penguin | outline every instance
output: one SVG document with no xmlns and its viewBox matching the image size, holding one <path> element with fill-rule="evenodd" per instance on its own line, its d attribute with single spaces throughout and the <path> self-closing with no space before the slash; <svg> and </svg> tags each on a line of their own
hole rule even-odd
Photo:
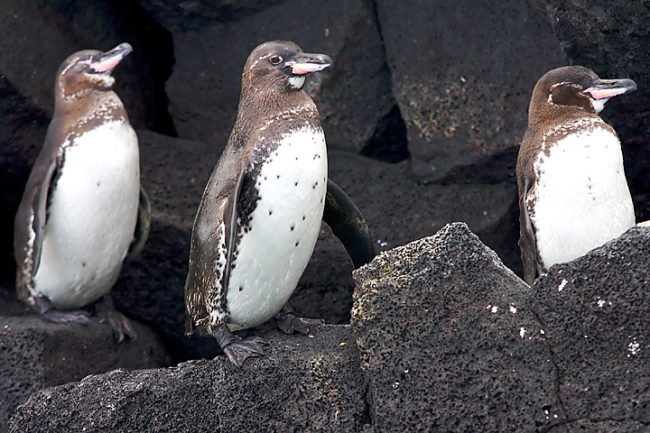
<svg viewBox="0 0 650 433">
<path fill-rule="evenodd" d="M 117 279 L 130 246 L 134 255 L 141 249 L 148 233 L 149 205 L 146 195 L 140 187 L 139 150 L 137 136 L 130 123 L 122 102 L 112 89 L 115 80 L 111 75 L 113 70 L 133 49 L 128 43 L 123 43 L 109 51 L 84 50 L 72 54 L 61 64 L 56 75 L 54 116 L 48 128 L 44 144 L 33 166 L 15 217 L 14 232 L 14 249 L 17 266 L 16 286 L 19 299 L 39 312 L 46 320 L 57 323 L 88 323 L 88 313 L 80 308 L 92 303 L 107 294 Z M 107 317 L 118 343 L 126 336 L 135 338 L 136 334 L 128 320 L 120 314 L 110 311 Z M 140 228 L 138 240 L 133 238 L 137 222 Z"/>
<path fill-rule="evenodd" d="M 631 79 L 601 79 L 590 69 L 580 66 L 568 66 L 554 69 L 543 75 L 535 85 L 529 107 L 528 124 L 518 155 L 516 170 L 519 197 L 520 219 L 520 246 L 525 280 L 530 284 L 553 265 L 570 261 L 620 235 L 635 224 L 634 208 L 625 176 L 620 141 L 614 129 L 599 117 L 605 103 L 612 97 L 631 92 L 638 88 Z"/>
<path fill-rule="evenodd" d="M 205 188 L 192 231 L 188 273 L 185 287 L 186 333 L 213 337 L 231 362 L 240 368 L 248 358 L 263 356 L 266 342 L 255 336 L 243 339 L 231 331 L 254 327 L 267 321 L 280 312 L 293 292 L 312 254 L 319 233 L 326 201 L 333 231 L 345 245 L 355 266 L 369 261 L 374 255 L 373 243 L 364 218 L 344 192 L 328 179 L 327 148 L 316 105 L 302 89 L 308 74 L 324 70 L 332 65 L 331 58 L 323 54 L 307 54 L 295 43 L 287 41 L 272 41 L 261 44 L 252 51 L 244 66 L 237 118 L 226 146 Z M 300 318 L 292 328 L 300 331 L 301 326 L 319 322 Z"/>
</svg>

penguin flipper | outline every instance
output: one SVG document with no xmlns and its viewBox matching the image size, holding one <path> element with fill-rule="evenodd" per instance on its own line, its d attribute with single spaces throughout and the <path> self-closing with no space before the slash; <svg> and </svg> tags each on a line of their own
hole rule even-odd
<svg viewBox="0 0 650 433">
<path fill-rule="evenodd" d="M 17 272 L 16 285 L 19 298 L 28 304 L 33 305 L 33 300 L 28 288 L 32 286 L 31 281 L 36 274 L 40 264 L 47 213 L 48 197 L 52 181 L 57 170 L 57 161 L 54 156 L 50 157 L 46 152 L 42 152 L 35 162 L 31 172 L 20 204 L 16 214 L 14 228 L 14 249 L 17 266 Z"/>
<path fill-rule="evenodd" d="M 372 260 L 376 254 L 373 240 L 367 223 L 360 210 L 345 192 L 337 185 L 332 180 L 328 179 L 326 198 L 323 216 L 323 221 L 326 222 L 336 236 L 344 246 L 355 268 L 362 266 Z"/>
<path fill-rule="evenodd" d="M 535 279 L 541 274 L 541 268 L 537 251 L 535 232 L 529 214 L 526 199 L 529 193 L 531 185 L 530 179 L 526 178 L 524 182 L 524 190 L 519 199 L 520 217 L 520 238 L 519 243 L 524 274 L 524 279 L 528 284 L 532 284 Z"/>
<path fill-rule="evenodd" d="M 151 224 L 151 210 L 149 198 L 145 191 L 141 185 L 140 192 L 137 221 L 134 234 L 134 238 L 129 247 L 128 253 L 128 257 L 132 258 L 138 255 L 142 250 L 148 238 Z"/>
<path fill-rule="evenodd" d="M 222 282 L 222 286 L 225 290 L 223 291 L 227 292 L 231 270 L 232 258 L 235 245 L 235 237 L 237 229 L 237 218 L 238 220 L 237 204 L 239 200 L 245 174 L 245 170 L 241 170 L 238 176 L 233 192 L 229 197 L 224 212 L 225 235 L 226 247 L 226 262 Z"/>
</svg>

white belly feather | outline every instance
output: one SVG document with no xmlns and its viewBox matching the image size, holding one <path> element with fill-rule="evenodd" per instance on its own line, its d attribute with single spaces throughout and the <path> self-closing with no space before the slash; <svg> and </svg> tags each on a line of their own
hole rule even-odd
<svg viewBox="0 0 650 433">
<path fill-rule="evenodd" d="M 244 235 L 239 246 L 236 267 L 231 274 L 226 304 L 230 314 L 230 326 L 233 330 L 255 326 L 268 320 L 278 312 L 291 296 L 312 254 L 320 230 L 327 184 L 327 158 L 325 140 L 321 129 L 305 128 L 285 136 L 269 161 L 263 165 L 258 182 L 260 199 L 252 215 L 250 231 Z"/>
<path fill-rule="evenodd" d="M 597 125 L 598 119 L 583 120 L 585 128 L 578 133 L 570 134 L 556 143 L 550 150 L 552 158 L 541 152 L 535 164 L 536 181 L 533 192 L 536 197 L 536 204 L 531 215 L 532 222 L 536 229 L 536 240 L 539 253 L 545 267 L 572 260 L 618 236 L 634 225 L 635 219 L 632 201 L 625 177 L 620 143 L 615 134 Z"/>
<path fill-rule="evenodd" d="M 57 308 L 77 308 L 92 302 L 108 292 L 116 280 L 134 233 L 137 217 L 139 197 L 139 153 L 136 134 L 128 124 L 121 121 L 111 121 L 103 124 L 77 138 L 72 146 L 67 147 L 62 171 L 51 199 L 45 231 L 40 265 L 34 279 L 34 291 L 48 297 Z"/>
</svg>

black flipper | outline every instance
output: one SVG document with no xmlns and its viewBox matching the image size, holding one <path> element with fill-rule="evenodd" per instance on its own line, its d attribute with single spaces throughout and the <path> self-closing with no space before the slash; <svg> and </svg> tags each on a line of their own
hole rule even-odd
<svg viewBox="0 0 650 433">
<path fill-rule="evenodd" d="M 129 247 L 128 256 L 130 258 L 137 256 L 142 250 L 148 238 L 151 225 L 151 210 L 149 198 L 145 191 L 141 185 L 140 192 L 137 222 L 134 234 L 134 238 Z"/>
<path fill-rule="evenodd" d="M 538 256 L 534 228 L 530 219 L 526 202 L 526 199 L 530 190 L 531 184 L 530 180 L 526 178 L 524 181 L 524 190 L 519 199 L 520 217 L 520 238 L 519 243 L 524 274 L 524 279 L 528 284 L 532 284 L 537 277 L 543 272 Z"/>
<path fill-rule="evenodd" d="M 362 266 L 372 260 L 376 254 L 373 240 L 367 223 L 361 212 L 347 194 L 330 179 L 328 181 L 326 199 L 323 216 L 323 221 L 327 223 L 346 250 L 355 268 Z"/>
<path fill-rule="evenodd" d="M 233 192 L 229 198 L 224 213 L 225 234 L 226 248 L 226 263 L 222 282 L 222 286 L 224 289 L 224 299 L 226 295 L 232 266 L 232 260 L 235 244 L 235 236 L 237 228 L 237 218 L 238 220 L 237 205 L 242 187 L 245 172 L 243 169 L 239 175 Z"/>
</svg>

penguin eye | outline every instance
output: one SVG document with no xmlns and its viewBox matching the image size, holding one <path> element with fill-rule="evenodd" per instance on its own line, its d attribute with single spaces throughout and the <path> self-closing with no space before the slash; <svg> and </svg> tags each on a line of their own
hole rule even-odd
<svg viewBox="0 0 650 433">
<path fill-rule="evenodd" d="M 269 60 L 271 63 L 271 64 L 275 65 L 279 64 L 283 60 L 281 56 L 275 55 L 274 55 L 270 57 Z"/>
</svg>

